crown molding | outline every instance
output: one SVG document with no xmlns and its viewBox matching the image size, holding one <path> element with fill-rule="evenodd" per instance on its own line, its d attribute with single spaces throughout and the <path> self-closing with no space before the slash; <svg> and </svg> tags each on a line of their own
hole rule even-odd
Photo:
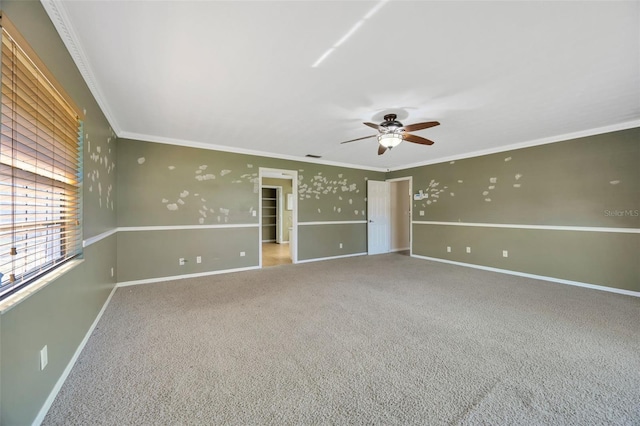
<svg viewBox="0 0 640 426">
<path fill-rule="evenodd" d="M 64 5 L 64 1 L 50 0 L 40 0 L 45 10 L 52 22 L 85 82 L 89 89 L 116 135 L 120 135 L 121 129 L 107 102 L 90 66 L 81 44 L 72 26 Z"/>
<path fill-rule="evenodd" d="M 374 167 L 338 162 L 319 159 L 313 159 L 306 157 L 299 157 L 290 155 L 240 148 L 179 139 L 123 131 L 117 135 L 120 138 L 136 140 L 146 142 L 158 143 L 188 147 L 210 150 L 234 153 L 264 157 L 307 163 L 326 165 L 353 169 L 373 171 L 387 173 L 387 168 Z"/>
<path fill-rule="evenodd" d="M 497 153 L 505 152 L 525 148 L 564 141 L 617 131 L 640 127 L 640 120 L 630 121 L 602 127 L 543 138 L 519 143 L 508 145 L 447 157 L 443 157 L 422 162 L 390 168 L 389 172 L 406 170 L 412 168 L 452 161 L 470 158 Z"/>
<path fill-rule="evenodd" d="M 412 168 L 509 151 L 573 139 L 633 128 L 640 127 L 640 119 L 597 128 L 518 143 L 446 157 L 437 158 L 421 162 L 393 167 L 375 167 L 288 155 L 205 143 L 129 132 L 123 131 L 111 110 L 90 66 L 78 37 L 74 31 L 64 5 L 64 1 L 58 0 L 40 0 L 86 83 L 88 87 L 113 130 L 119 138 L 123 138 L 197 148 L 265 157 L 308 163 L 379 172 L 392 172 L 406 170 Z"/>
</svg>

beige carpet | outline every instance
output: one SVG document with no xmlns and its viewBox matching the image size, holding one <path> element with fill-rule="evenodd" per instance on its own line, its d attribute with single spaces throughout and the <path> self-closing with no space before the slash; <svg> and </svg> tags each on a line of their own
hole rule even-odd
<svg viewBox="0 0 640 426">
<path fill-rule="evenodd" d="M 361 424 L 489 424 L 552 425 L 640 424 L 640 299 L 593 290 L 499 274 L 391 254 L 276 267 L 254 271 L 117 289 L 109 306 L 46 417 L 44 424 L 84 425 Z"/>
</svg>

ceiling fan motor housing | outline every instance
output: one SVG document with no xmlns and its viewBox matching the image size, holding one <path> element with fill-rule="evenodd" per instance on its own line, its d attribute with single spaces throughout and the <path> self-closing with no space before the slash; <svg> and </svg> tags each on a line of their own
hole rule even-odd
<svg viewBox="0 0 640 426">
<path fill-rule="evenodd" d="M 388 132 L 393 132 L 403 127 L 402 123 L 396 120 L 397 117 L 396 114 L 388 114 L 384 116 L 384 122 L 380 124 L 381 130 L 384 130 Z"/>
</svg>

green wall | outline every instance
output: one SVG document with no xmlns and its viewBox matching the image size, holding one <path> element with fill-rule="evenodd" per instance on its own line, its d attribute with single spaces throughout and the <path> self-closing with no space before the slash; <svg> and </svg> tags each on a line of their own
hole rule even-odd
<svg viewBox="0 0 640 426">
<path fill-rule="evenodd" d="M 122 231 L 118 233 L 118 283 L 220 271 L 227 269 L 258 267 L 259 263 L 258 211 L 260 203 L 259 172 L 260 167 L 295 171 L 298 175 L 298 223 L 317 222 L 299 226 L 298 237 L 299 260 L 354 254 L 366 251 L 366 227 L 359 223 L 365 219 L 366 201 L 366 183 L 368 179 L 384 180 L 384 173 L 264 157 L 124 139 L 118 139 L 118 225 Z M 342 249 L 338 244 L 323 245 L 327 239 L 344 242 Z M 179 265 L 179 257 L 188 260 L 184 266 Z M 202 256 L 202 264 L 196 264 L 196 256 Z M 349 222 L 340 225 L 321 222 Z"/>
<path fill-rule="evenodd" d="M 115 277 L 111 278 L 111 267 L 116 268 L 116 236 L 112 235 L 84 248 L 83 262 L 0 315 L 0 425 L 23 425 L 32 423 L 91 326 L 115 285 Z M 115 174 L 116 143 L 115 136 L 100 108 L 91 94 L 40 2 L 36 1 L 4 1 L 0 3 L 3 15 L 10 19 L 57 80 L 80 108 L 85 110 L 84 128 L 83 239 L 88 240 L 116 227 L 116 179 Z M 42 372 L 39 368 L 39 352 L 46 344 L 48 348 L 48 364 Z"/>
<path fill-rule="evenodd" d="M 640 251 L 640 234 L 628 231 L 640 229 L 640 129 L 636 128 L 545 145 L 392 172 L 389 177 L 413 176 L 413 194 L 422 193 L 429 196 L 413 202 L 413 254 L 635 291 L 640 291 L 640 276 L 637 256 Z M 521 229 L 518 225 L 545 227 L 569 227 L 569 229 Z M 473 224 L 516 225 L 510 228 L 479 226 Z M 422 224 L 414 222 L 443 222 L 447 224 Z M 508 258 L 503 257 L 503 250 L 508 250 Z M 466 247 L 471 247 L 471 253 L 466 253 Z"/>
</svg>

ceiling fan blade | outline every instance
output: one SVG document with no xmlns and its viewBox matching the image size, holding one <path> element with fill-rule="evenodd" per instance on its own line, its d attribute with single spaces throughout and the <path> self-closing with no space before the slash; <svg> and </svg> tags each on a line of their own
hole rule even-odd
<svg viewBox="0 0 640 426">
<path fill-rule="evenodd" d="M 410 132 L 424 129 L 436 126 L 440 124 L 439 122 L 435 121 L 430 121 L 432 122 L 427 122 L 411 124 L 411 125 L 404 126 L 404 130 L 408 132 Z"/>
<path fill-rule="evenodd" d="M 379 144 L 378 147 L 378 155 L 380 155 L 384 154 L 387 150 L 387 148 L 382 145 Z"/>
<path fill-rule="evenodd" d="M 406 141 L 415 143 L 420 144 L 428 145 L 432 145 L 435 143 L 434 142 L 425 138 L 418 136 L 406 133 L 403 133 L 403 139 Z"/>
<path fill-rule="evenodd" d="M 340 143 L 343 144 L 353 142 L 365 139 L 371 138 L 376 136 L 378 135 L 370 135 L 372 136 L 367 136 L 359 138 L 346 141 Z"/>
<path fill-rule="evenodd" d="M 368 126 L 377 130 L 379 129 L 379 125 L 377 124 L 376 124 L 369 122 L 364 122 L 363 124 L 367 125 Z"/>
</svg>

